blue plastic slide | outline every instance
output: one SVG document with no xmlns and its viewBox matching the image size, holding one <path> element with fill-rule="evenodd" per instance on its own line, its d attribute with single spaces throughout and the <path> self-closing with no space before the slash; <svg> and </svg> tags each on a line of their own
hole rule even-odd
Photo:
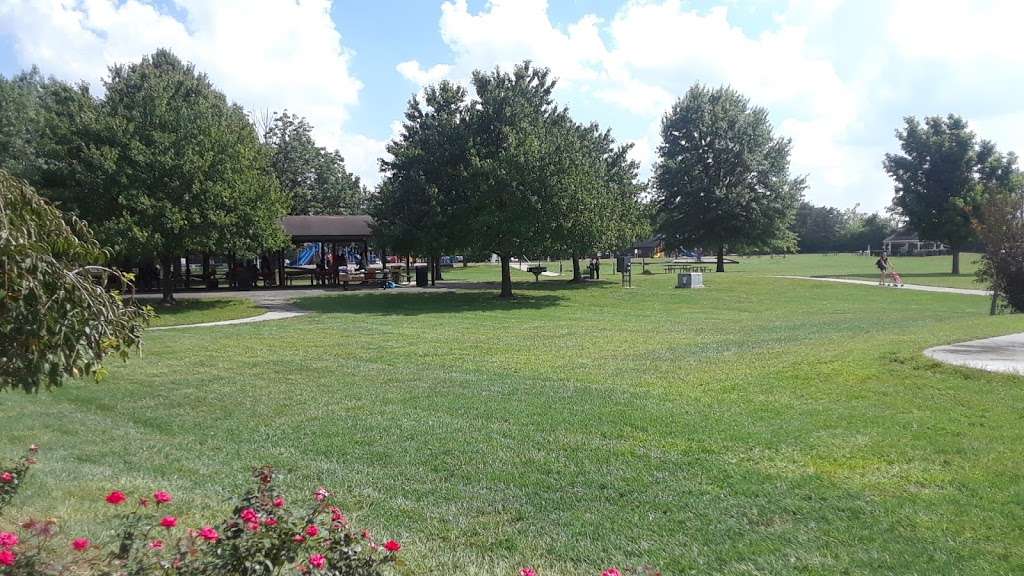
<svg viewBox="0 0 1024 576">
<path fill-rule="evenodd" d="M 308 245 L 299 251 L 296 262 L 292 265 L 301 266 L 313 264 L 318 256 L 320 251 L 320 247 L 318 243 L 314 243 L 309 245 Z"/>
</svg>

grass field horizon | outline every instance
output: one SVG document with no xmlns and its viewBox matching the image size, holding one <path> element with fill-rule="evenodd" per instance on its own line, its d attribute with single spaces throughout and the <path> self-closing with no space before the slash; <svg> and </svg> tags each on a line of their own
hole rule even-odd
<svg viewBox="0 0 1024 576">
<path fill-rule="evenodd" d="M 515 271 L 517 301 L 502 301 L 490 290 L 422 293 L 372 292 L 301 298 L 297 304 L 316 313 L 285 321 L 148 333 L 143 357 L 110 365 L 110 377 L 98 384 L 73 381 L 55 393 L 0 395 L 7 411 L 0 455 L 9 459 L 33 441 L 42 446 L 41 462 L 2 522 L 29 515 L 62 517 L 69 533 L 96 536 L 110 514 L 101 497 L 113 487 L 144 494 L 158 487 L 174 492 L 184 524 L 195 525 L 229 509 L 228 498 L 248 486 L 251 467 L 273 464 L 295 500 L 320 485 L 331 487 L 356 524 L 402 541 L 407 574 L 515 574 L 520 566 L 534 565 L 542 575 L 596 574 L 605 566 L 655 565 L 666 574 L 1012 574 L 1024 570 L 1024 470 L 1020 464 L 1024 379 L 937 364 L 920 354 L 927 346 L 1024 331 L 1022 315 L 988 316 L 987 298 L 780 279 L 772 275 L 856 275 L 860 262 L 810 255 L 783 259 L 746 259 L 724 274 L 706 274 L 707 290 L 676 290 L 673 275 L 633 275 L 633 290 L 620 289 L 617 277 L 580 286 Z M 497 282 L 495 266 L 447 270 L 449 282 Z M 900 272 L 943 274 L 949 257 L 934 265 L 896 262 Z"/>
</svg>

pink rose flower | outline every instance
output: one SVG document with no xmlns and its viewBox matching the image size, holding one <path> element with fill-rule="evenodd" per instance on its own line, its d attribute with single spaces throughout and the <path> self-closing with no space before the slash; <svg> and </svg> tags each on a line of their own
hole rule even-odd
<svg viewBox="0 0 1024 576">
<path fill-rule="evenodd" d="M 0 548 L 7 548 L 15 546 L 19 544 L 19 538 L 17 534 L 10 532 L 0 532 Z"/>
<path fill-rule="evenodd" d="M 161 490 L 157 490 L 153 495 L 154 501 L 158 504 L 163 504 L 168 503 L 172 501 L 172 495 L 168 492 Z"/>
<path fill-rule="evenodd" d="M 169 529 L 173 528 L 177 526 L 177 519 L 173 516 L 166 516 L 160 520 L 160 526 Z"/>
<path fill-rule="evenodd" d="M 89 548 L 92 542 L 87 538 L 77 538 L 72 541 L 71 545 L 74 550 L 79 551 L 83 551 Z"/>
<path fill-rule="evenodd" d="M 314 492 L 314 497 L 317 502 L 322 502 L 330 496 L 330 492 L 324 487 L 320 487 Z"/>
<path fill-rule="evenodd" d="M 14 482 L 14 475 L 8 471 L 4 471 L 0 476 L 0 482 L 7 484 Z"/>
<path fill-rule="evenodd" d="M 332 507 L 331 510 L 332 514 L 331 518 L 333 522 L 336 522 L 344 524 L 347 523 L 347 519 L 343 512 L 337 507 Z"/>
<path fill-rule="evenodd" d="M 247 530 L 251 532 L 258 532 L 260 528 L 260 524 L 257 522 L 248 522 L 246 525 Z"/>
<path fill-rule="evenodd" d="M 316 569 L 323 568 L 327 563 L 327 558 L 324 558 L 324 554 L 314 554 L 309 557 L 309 565 Z"/>
<path fill-rule="evenodd" d="M 315 537 L 319 535 L 319 528 L 315 525 L 308 525 L 305 530 L 306 535 L 310 537 Z"/>
<path fill-rule="evenodd" d="M 125 493 L 121 491 L 116 490 L 109 493 L 105 498 L 106 502 L 112 505 L 119 505 L 126 501 L 126 497 Z"/>
<path fill-rule="evenodd" d="M 16 559 L 16 555 L 12 551 L 4 549 L 5 550 L 0 550 L 0 565 L 5 566 L 11 566 L 15 563 Z"/>
<path fill-rule="evenodd" d="M 277 507 L 278 508 L 282 508 L 285 506 L 286 502 L 284 498 L 282 497 L 278 497 L 273 500 L 273 506 Z"/>
<path fill-rule="evenodd" d="M 297 534 L 293 536 L 293 541 L 297 543 L 301 543 L 305 541 L 305 537 L 301 534 Z"/>
<path fill-rule="evenodd" d="M 278 520 L 277 519 L 272 517 L 267 517 L 263 522 L 265 526 L 272 527 L 277 525 L 278 524 Z"/>
<path fill-rule="evenodd" d="M 392 553 L 398 552 L 401 548 L 401 544 L 395 540 L 391 539 L 386 541 L 384 545 L 385 550 Z"/>
<path fill-rule="evenodd" d="M 259 517 L 258 513 L 254 509 L 250 508 L 245 508 L 240 514 L 240 518 L 244 521 L 249 522 L 253 522 L 258 521 Z"/>
<path fill-rule="evenodd" d="M 209 526 L 204 526 L 198 533 L 200 537 L 209 542 L 215 542 L 219 539 L 219 535 L 215 529 Z"/>
<path fill-rule="evenodd" d="M 531 567 L 525 567 L 521 569 L 520 568 L 519 574 L 520 572 L 520 576 L 537 576 L 537 574 L 535 570 Z"/>
<path fill-rule="evenodd" d="M 148 545 L 150 549 L 157 550 L 162 550 L 164 547 L 164 542 L 159 539 L 155 539 L 150 541 Z"/>
<path fill-rule="evenodd" d="M 621 576 L 621 572 L 615 567 L 611 567 L 602 572 L 602 576 Z"/>
</svg>

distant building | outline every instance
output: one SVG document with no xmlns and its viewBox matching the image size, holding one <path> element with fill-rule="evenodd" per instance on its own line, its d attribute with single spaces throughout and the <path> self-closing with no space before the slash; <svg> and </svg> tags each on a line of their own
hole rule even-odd
<svg viewBox="0 0 1024 576">
<path fill-rule="evenodd" d="M 921 240 L 917 233 L 908 228 L 904 227 L 883 240 L 883 249 L 887 254 L 899 256 L 920 256 L 943 255 L 951 253 L 949 247 L 940 242 Z"/>
<path fill-rule="evenodd" d="M 664 245 L 662 237 L 658 235 L 643 241 L 636 243 L 628 249 L 637 257 L 652 258 L 662 257 L 664 254 Z"/>
</svg>

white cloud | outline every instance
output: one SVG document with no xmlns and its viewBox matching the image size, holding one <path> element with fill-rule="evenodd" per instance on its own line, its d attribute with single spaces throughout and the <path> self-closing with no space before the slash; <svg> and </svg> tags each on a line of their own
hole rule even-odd
<svg viewBox="0 0 1024 576">
<path fill-rule="evenodd" d="M 395 69 L 404 77 L 415 84 L 420 87 L 436 83 L 448 76 L 451 66 L 444 64 L 438 64 L 433 66 L 428 69 L 423 69 L 418 61 L 414 60 L 410 60 L 398 64 Z"/>
<path fill-rule="evenodd" d="M 556 96 L 587 120 L 595 119 L 613 128 L 620 139 L 635 142 L 633 157 L 641 161 L 646 175 L 654 161 L 660 117 L 694 82 L 731 85 L 768 110 L 779 134 L 793 138 L 792 168 L 795 173 L 809 175 L 809 199 L 844 207 L 858 203 L 870 209 L 883 209 L 891 201 L 892 187 L 880 166 L 883 154 L 897 147 L 892 135 L 902 116 L 955 112 L 969 117 L 981 136 L 996 140 L 1002 150 L 1021 149 L 1024 125 L 1016 95 L 1024 90 L 1024 44 L 1016 29 L 1024 17 L 1024 3 L 1014 0 L 780 0 L 755 3 L 730 1 L 702 10 L 683 0 L 627 0 L 608 22 L 590 14 L 562 27 L 551 22 L 546 0 L 495 0 L 473 13 L 465 0 L 447 0 L 442 6 L 440 34 L 453 53 L 448 74 L 463 78 L 474 68 L 508 67 L 526 58 L 551 68 L 561 82 Z"/>
<path fill-rule="evenodd" d="M 184 22 L 139 0 L 26 1 L 10 0 L 0 4 L 0 34 L 13 38 L 16 55 L 23 66 L 37 64 L 43 72 L 71 81 L 86 80 L 97 89 L 110 64 L 135 61 L 161 47 L 167 47 L 208 74 L 215 85 L 231 99 L 251 110 L 287 110 L 308 117 L 320 144 L 343 150 L 350 168 L 371 184 L 377 182 L 375 152 L 383 148 L 372 140 L 346 132 L 345 125 L 351 110 L 357 103 L 362 84 L 349 70 L 350 56 L 331 17 L 329 0 L 216 0 L 174 0 L 179 13 L 184 14 Z"/>
</svg>

